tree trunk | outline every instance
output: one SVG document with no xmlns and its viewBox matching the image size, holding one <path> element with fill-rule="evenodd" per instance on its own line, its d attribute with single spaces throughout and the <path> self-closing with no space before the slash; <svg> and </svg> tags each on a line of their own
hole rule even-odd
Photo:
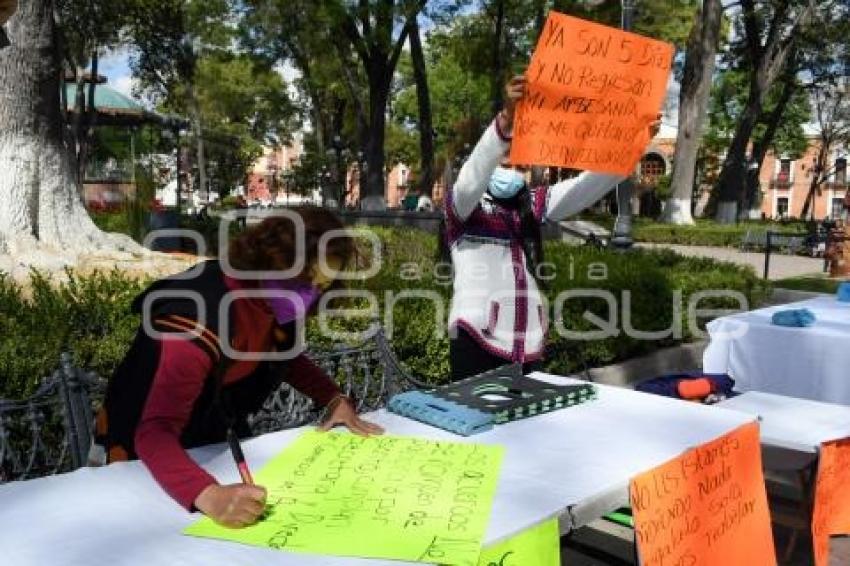
<svg viewBox="0 0 850 566">
<path fill-rule="evenodd" d="M 537 39 L 542 34 L 545 23 L 547 10 L 547 0 L 535 0 L 535 18 L 534 22 L 535 36 L 535 44 Z"/>
<path fill-rule="evenodd" d="M 0 141 L 0 252 L 10 255 L 0 261 L 0 268 L 14 270 L 29 265 L 52 270 L 76 262 L 80 254 L 120 248 L 142 251 L 130 238 L 104 234 L 91 221 L 76 190 L 75 177 L 69 154 L 63 141 L 59 99 L 60 84 L 59 63 L 55 41 L 56 35 L 52 0 L 24 0 L 8 25 L 12 45 L 0 51 Z"/>
<path fill-rule="evenodd" d="M 411 24 L 409 37 L 413 70 L 417 93 L 421 159 L 420 188 L 422 192 L 430 197 L 433 191 L 434 179 L 434 133 L 432 121 L 432 113 L 430 95 L 425 59 L 421 43 L 419 24 L 414 19 Z"/>
<path fill-rule="evenodd" d="M 502 107 L 502 81 L 504 74 L 502 67 L 502 40 L 504 33 L 505 7 L 505 0 L 496 0 L 496 16 L 493 47 L 493 55 L 491 71 L 492 89 L 492 110 L 493 114 L 497 113 Z"/>
<path fill-rule="evenodd" d="M 81 61 L 75 65 L 75 94 L 74 109 L 72 125 L 73 147 L 73 156 L 75 163 L 75 179 L 82 194 L 83 177 L 79 169 L 79 158 L 83 134 L 83 121 L 86 110 L 85 91 L 85 70 Z"/>
<path fill-rule="evenodd" d="M 94 135 L 94 129 L 96 125 L 97 114 L 95 100 L 97 82 L 97 78 L 99 70 L 99 57 L 96 49 L 92 52 L 91 65 L 91 79 L 89 83 L 84 117 L 82 121 L 82 136 L 78 143 L 77 165 L 79 182 L 81 187 L 85 179 L 87 166 L 91 152 L 91 146 Z"/>
<path fill-rule="evenodd" d="M 793 96 L 797 86 L 796 79 L 796 67 L 791 64 L 779 99 L 765 122 L 766 127 L 762 136 L 754 143 L 752 153 L 752 161 L 754 166 L 747 168 L 747 186 L 746 203 L 752 217 L 758 213 L 754 209 L 761 187 L 760 179 L 761 169 L 768 150 L 772 143 L 785 112 L 787 106 Z"/>
<path fill-rule="evenodd" d="M 812 178 L 808 192 L 802 208 L 800 218 L 805 219 L 811 211 L 811 218 L 814 219 L 814 200 L 819 190 L 820 185 L 823 183 L 826 177 L 825 173 L 826 169 L 826 160 L 831 150 L 831 144 L 824 140 L 821 140 L 821 144 L 816 161 L 816 165 L 815 169 L 812 173 Z"/>
<path fill-rule="evenodd" d="M 738 212 L 745 199 L 747 187 L 747 161 L 746 150 L 761 113 L 765 95 L 792 59 L 801 27 L 808 25 L 813 15 L 815 3 L 810 1 L 788 25 L 787 19 L 790 2 L 786 0 L 777 3 L 764 46 L 762 46 L 762 32 L 759 28 L 754 0 L 743 0 L 742 4 L 748 48 L 752 66 L 748 99 L 739 121 L 717 183 L 718 201 L 716 219 L 722 223 L 735 223 L 738 219 Z"/>
<path fill-rule="evenodd" d="M 386 209 L 384 172 L 385 162 L 384 144 L 385 138 L 386 116 L 386 109 L 390 86 L 391 74 L 388 78 L 385 66 L 378 62 L 373 62 L 369 69 L 369 77 L 370 85 L 369 134 L 366 144 L 366 159 L 368 167 L 365 186 L 365 191 L 361 186 L 360 199 L 360 205 L 362 210 L 382 210 Z"/>
<path fill-rule="evenodd" d="M 208 186 L 205 156 L 205 150 L 200 107 L 190 78 L 189 85 L 187 89 L 187 94 L 189 98 L 189 105 L 191 116 L 191 120 L 195 138 L 196 159 L 198 170 L 198 187 L 195 188 L 203 204 L 208 203 Z"/>
<path fill-rule="evenodd" d="M 705 0 L 702 10 L 698 15 L 688 42 L 684 73 L 680 95 L 679 124 L 671 183 L 673 192 L 666 205 L 663 220 L 675 224 L 693 224 L 692 211 L 692 198 L 697 159 L 703 125 L 709 100 L 722 19 L 723 6 L 721 0 Z"/>
<path fill-rule="evenodd" d="M 757 123 L 761 110 L 763 94 L 759 93 L 751 93 L 737 126 L 718 179 L 718 203 L 716 215 L 716 220 L 721 223 L 733 223 L 737 222 L 739 210 L 743 202 L 743 193 L 746 187 L 747 161 L 746 151 L 753 131 Z"/>
</svg>

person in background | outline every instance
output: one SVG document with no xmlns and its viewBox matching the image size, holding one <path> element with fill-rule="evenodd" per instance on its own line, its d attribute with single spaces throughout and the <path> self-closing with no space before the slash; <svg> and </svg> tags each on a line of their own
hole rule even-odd
<svg viewBox="0 0 850 566">
<path fill-rule="evenodd" d="M 422 192 L 419 196 L 418 202 L 416 208 L 417 212 L 434 212 L 434 205 L 432 200 L 428 194 Z"/>
<path fill-rule="evenodd" d="M 516 76 L 506 86 L 505 107 L 487 129 L 462 167 L 455 183 L 447 195 L 445 240 L 454 268 L 453 295 L 449 321 L 450 334 L 450 359 L 452 379 L 457 380 L 510 363 L 522 363 L 526 373 L 537 369 L 543 356 L 548 321 L 541 291 L 545 276 L 541 226 L 545 222 L 557 222 L 594 204 L 625 178 L 620 176 L 585 172 L 574 178 L 548 186 L 529 187 L 526 180 L 528 168 L 512 164 L 508 158 L 516 103 L 526 94 L 525 76 Z M 650 127 L 650 137 L 654 137 L 661 124 L 657 119 Z"/>
<path fill-rule="evenodd" d="M 351 238 L 335 237 L 327 245 L 326 262 L 332 273 L 319 268 L 319 241 L 327 232 L 344 228 L 333 212 L 317 208 L 291 209 L 304 220 L 304 269 L 299 275 L 287 280 L 259 280 L 226 274 L 219 260 L 205 261 L 196 275 L 181 274 L 157 281 L 133 301 L 133 309 L 150 323 L 139 328 L 130 349 L 108 383 L 104 404 L 97 416 L 95 443 L 89 458 L 94 465 L 140 458 L 163 489 L 186 510 L 198 510 L 227 527 L 242 527 L 254 523 L 263 512 L 266 494 L 262 487 L 242 484 L 222 485 L 194 462 L 185 449 L 224 441 L 229 430 L 242 437 L 250 434 L 246 418 L 260 409 L 269 395 L 284 381 L 325 409 L 324 431 L 339 424 L 361 435 L 380 434 L 382 429 L 357 417 L 353 401 L 343 394 L 332 379 L 302 352 L 288 361 L 255 361 L 232 353 L 276 353 L 291 350 L 298 342 L 298 326 L 352 257 L 355 248 Z M 225 252 L 232 266 L 241 271 L 282 271 L 296 264 L 296 224 L 287 218 L 271 217 L 239 234 Z M 236 292 L 244 290 L 278 290 L 279 297 L 236 297 L 219 319 L 219 307 Z M 164 291 L 170 294 L 157 300 L 154 294 Z M 191 291 L 200 303 L 185 298 Z"/>
<path fill-rule="evenodd" d="M 416 211 L 418 203 L 420 198 L 419 193 L 419 189 L 415 187 L 411 187 L 407 192 L 405 196 L 402 200 L 402 209 L 409 212 Z"/>
</svg>

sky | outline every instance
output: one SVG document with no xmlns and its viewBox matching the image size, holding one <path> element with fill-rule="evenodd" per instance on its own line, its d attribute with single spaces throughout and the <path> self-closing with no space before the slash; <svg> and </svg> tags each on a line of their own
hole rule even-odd
<svg viewBox="0 0 850 566">
<path fill-rule="evenodd" d="M 134 96 L 132 90 L 135 83 L 129 64 L 130 52 L 126 49 L 111 51 L 101 58 L 99 62 L 99 73 L 108 78 L 108 83 L 112 88 L 125 95 L 132 98 L 141 104 L 146 105 L 144 100 Z M 289 63 L 275 68 L 283 77 L 287 84 L 291 85 L 299 75 L 298 71 Z"/>
<path fill-rule="evenodd" d="M 116 90 L 128 96 L 132 96 L 132 88 L 133 84 L 132 73 L 129 67 L 129 54 L 126 49 L 109 53 L 100 59 L 99 64 L 99 73 L 107 77 L 109 85 Z"/>
</svg>

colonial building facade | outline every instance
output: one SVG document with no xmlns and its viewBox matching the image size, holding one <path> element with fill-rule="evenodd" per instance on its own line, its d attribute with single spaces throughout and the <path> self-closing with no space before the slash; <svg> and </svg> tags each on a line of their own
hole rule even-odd
<svg viewBox="0 0 850 566">
<path fill-rule="evenodd" d="M 761 211 L 765 217 L 774 219 L 801 218 L 805 200 L 809 194 L 821 144 L 817 137 L 811 135 L 809 145 L 805 153 L 797 159 L 792 159 L 786 155 L 769 154 L 766 158 L 761 170 Z M 848 188 L 847 164 L 849 148 L 842 147 L 830 152 L 824 169 L 829 172 L 826 182 L 820 185 L 814 196 L 813 207 L 807 216 L 819 220 L 844 218 L 844 204 Z"/>
</svg>

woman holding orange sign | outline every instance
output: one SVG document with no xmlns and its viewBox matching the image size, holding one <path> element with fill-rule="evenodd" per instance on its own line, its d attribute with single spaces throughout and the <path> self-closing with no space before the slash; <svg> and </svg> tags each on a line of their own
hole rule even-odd
<svg viewBox="0 0 850 566">
<path fill-rule="evenodd" d="M 592 205 L 624 179 L 621 175 L 586 173 L 550 186 L 528 187 L 528 168 L 512 165 L 508 157 L 516 105 L 525 95 L 527 83 L 525 76 L 515 76 L 506 86 L 505 107 L 484 133 L 460 171 L 456 183 L 448 194 L 446 205 L 447 224 L 446 237 L 454 268 L 454 290 L 449 325 L 453 337 L 450 343 L 450 359 L 453 379 L 458 380 L 509 363 L 522 363 L 526 372 L 532 371 L 542 361 L 547 325 L 546 308 L 540 289 L 550 274 L 545 273 L 541 232 L 541 225 L 548 221 L 559 221 Z M 654 137 L 661 125 L 659 119 L 650 125 L 650 137 Z"/>
</svg>

